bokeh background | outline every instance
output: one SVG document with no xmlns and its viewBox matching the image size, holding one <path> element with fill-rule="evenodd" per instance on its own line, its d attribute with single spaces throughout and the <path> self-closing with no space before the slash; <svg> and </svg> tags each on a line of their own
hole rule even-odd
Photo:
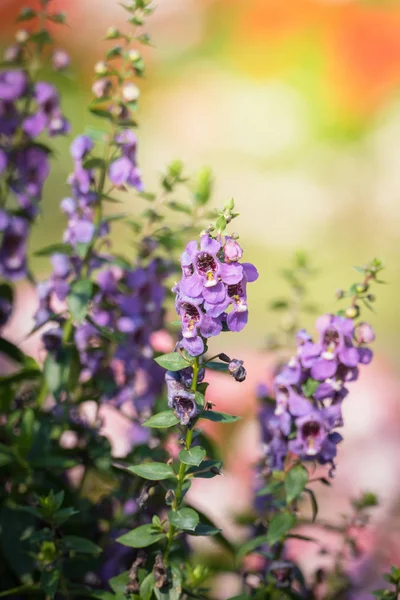
<svg viewBox="0 0 400 600">
<path fill-rule="evenodd" d="M 335 489 L 321 492 L 322 516 L 335 519 L 348 508 L 348 499 L 366 488 L 378 492 L 382 506 L 375 511 L 371 533 L 364 541 L 369 561 L 357 566 L 365 593 L 378 582 L 378 570 L 390 560 L 400 562 L 400 382 L 399 378 L 400 294 L 400 1 L 396 0 L 160 0 L 148 27 L 154 46 L 146 49 L 147 77 L 141 88 L 139 158 L 146 186 L 152 190 L 165 164 L 176 158 L 183 159 L 190 173 L 204 164 L 212 166 L 216 177 L 215 206 L 233 195 L 242 216 L 235 226 L 246 249 L 246 259 L 257 263 L 261 277 L 250 289 L 251 318 L 247 330 L 228 337 L 223 350 L 246 359 L 249 375 L 245 384 L 215 380 L 213 399 L 219 408 L 245 415 L 245 419 L 228 433 L 217 430 L 213 434 L 226 437 L 226 477 L 207 482 L 207 494 L 198 486 L 196 502 L 225 522 L 229 535 L 243 532 L 232 525 L 232 513 L 246 509 L 251 501 L 251 466 L 258 455 L 255 390 L 258 381 L 268 381 L 274 359 L 263 350 L 266 333 L 276 328 L 276 316 L 267 310 L 268 301 L 286 290 L 280 274 L 298 248 L 311 255 L 318 274 L 310 286 L 310 297 L 323 310 L 332 310 L 335 290 L 358 280 L 351 267 L 378 255 L 387 265 L 384 278 L 389 284 L 378 287 L 377 313 L 369 315 L 377 333 L 376 360 L 354 386 L 345 408 L 345 441 L 341 447 Z M 67 11 L 70 27 L 57 29 L 58 43 L 72 54 L 72 73 L 61 81 L 65 112 L 73 124 L 74 135 L 93 123 L 84 107 L 89 99 L 94 63 L 103 57 L 105 43 L 100 40 L 109 25 L 122 25 L 125 14 L 116 0 L 52 0 L 55 8 Z M 66 178 L 71 165 L 68 155 L 69 140 L 57 141 L 58 160 L 47 185 L 42 218 L 33 232 L 32 249 L 59 240 L 64 223 L 58 208 L 60 199 L 67 193 Z M 18 0 L 0 0 L 0 26 L 2 46 L 12 41 L 15 30 L 13 19 L 22 2 Z M 12 322 L 12 334 L 21 341 L 35 307 L 26 287 L 20 290 L 21 311 Z M 322 559 L 302 542 L 301 551 L 306 568 Z M 140 208 L 134 196 L 125 200 L 124 210 L 136 213 Z M 44 276 L 48 269 L 47 259 L 36 260 L 35 269 Z M 117 238 L 116 245 L 128 251 L 129 239 Z M 229 596 L 229 583 L 222 581 L 220 597 Z M 312 326 L 312 317 L 305 317 L 304 326 Z"/>
</svg>

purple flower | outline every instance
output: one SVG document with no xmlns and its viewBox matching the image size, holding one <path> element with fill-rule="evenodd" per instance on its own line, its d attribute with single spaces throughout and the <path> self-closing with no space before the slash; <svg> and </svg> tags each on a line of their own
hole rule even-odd
<svg viewBox="0 0 400 600">
<path fill-rule="evenodd" d="M 168 403 L 169 408 L 173 409 L 177 417 L 182 425 L 190 425 L 199 413 L 199 410 L 195 401 L 195 394 L 184 387 L 178 372 L 167 371 L 165 379 L 167 385 Z"/>
<path fill-rule="evenodd" d="M 7 102 L 10 101 L 14 101 L 22 97 L 26 90 L 27 86 L 27 78 L 24 72 L 20 70 L 10 70 L 0 73 L 0 99 Z"/>
<path fill-rule="evenodd" d="M 192 356 L 196 356 L 202 353 L 204 349 L 204 344 L 201 336 L 207 338 L 218 334 L 222 329 L 222 325 L 220 321 L 212 318 L 203 313 L 200 307 L 193 303 L 182 301 L 178 301 L 177 310 L 182 322 L 182 334 L 183 336 L 182 345 Z"/>
<path fill-rule="evenodd" d="M 23 218 L 15 216 L 10 216 L 6 227 L 3 231 L 3 237 L 0 249 L 0 272 L 5 279 L 15 280 L 22 278 L 26 275 L 26 252 L 28 229 L 28 222 Z"/>
<path fill-rule="evenodd" d="M 6 168 L 8 163 L 8 161 L 6 153 L 5 154 L 4 150 L 0 149 L 0 176 Z"/>
<path fill-rule="evenodd" d="M 109 170 L 109 177 L 112 183 L 118 187 L 127 184 L 141 191 L 143 190 L 143 185 L 140 177 L 140 173 L 135 163 L 130 160 L 127 156 L 122 156 L 111 163 Z"/>
<path fill-rule="evenodd" d="M 83 159 L 93 148 L 93 143 L 92 139 L 88 136 L 84 135 L 80 135 L 75 138 L 70 147 L 70 152 L 73 159 L 78 161 Z"/>
</svg>

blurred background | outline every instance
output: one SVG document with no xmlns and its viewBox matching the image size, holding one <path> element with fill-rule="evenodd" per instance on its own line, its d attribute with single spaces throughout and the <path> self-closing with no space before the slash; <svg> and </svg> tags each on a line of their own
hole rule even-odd
<svg viewBox="0 0 400 600">
<path fill-rule="evenodd" d="M 249 376 L 243 387 L 232 381 L 211 399 L 221 408 L 247 416 L 240 424 L 215 435 L 229 435 L 226 476 L 207 483 L 207 508 L 230 526 L 233 512 L 244 510 L 251 500 L 251 465 L 258 455 L 254 391 L 257 381 L 268 381 L 273 360 L 263 349 L 267 332 L 276 329 L 276 316 L 267 311 L 268 302 L 286 290 L 279 271 L 286 266 L 297 248 L 310 254 L 318 274 L 310 286 L 312 300 L 324 311 L 335 310 L 334 290 L 358 280 L 352 267 L 378 256 L 387 264 L 384 278 L 388 283 L 377 288 L 377 314 L 367 314 L 377 331 L 376 360 L 354 386 L 345 408 L 346 425 L 334 492 L 324 491 L 323 516 L 335 518 L 348 507 L 348 499 L 366 488 L 378 492 L 383 504 L 374 512 L 373 533 L 366 543 L 377 569 L 369 569 L 368 587 L 383 563 L 400 561 L 400 383 L 399 378 L 400 286 L 400 0 L 161 0 L 148 28 L 154 45 L 146 49 L 147 78 L 141 87 L 139 143 L 139 159 L 146 187 L 153 189 L 166 163 L 181 157 L 190 173 L 204 164 L 212 166 L 216 177 L 215 206 L 233 195 L 241 216 L 235 224 L 246 251 L 246 259 L 257 264 L 261 277 L 250 289 L 251 318 L 247 330 L 227 338 L 223 350 L 246 360 Z M 93 123 L 86 110 L 92 80 L 93 64 L 104 55 L 105 42 L 100 41 L 109 25 L 123 25 L 125 14 L 116 0 L 53 0 L 54 8 L 67 12 L 70 27 L 57 29 L 58 42 L 72 55 L 72 74 L 62 81 L 65 114 L 72 120 L 74 135 Z M 35 227 L 31 249 L 58 241 L 64 224 L 58 201 L 69 192 L 65 183 L 71 164 L 68 154 L 69 140 L 57 141 L 58 158 L 46 188 L 42 221 Z M 11 43 L 15 31 L 14 16 L 24 3 L 17 0 L 0 0 L 0 24 L 2 44 Z M 29 327 L 27 310 L 12 325 L 19 333 Z M 45 275 L 48 269 L 47 259 L 39 259 L 35 265 L 38 273 Z M 124 210 L 138 212 L 137 200 L 126 198 Z M 128 251 L 129 239 L 115 242 Z M 304 325 L 311 328 L 313 317 L 305 317 Z M 205 502 L 199 484 L 198 503 Z"/>
</svg>

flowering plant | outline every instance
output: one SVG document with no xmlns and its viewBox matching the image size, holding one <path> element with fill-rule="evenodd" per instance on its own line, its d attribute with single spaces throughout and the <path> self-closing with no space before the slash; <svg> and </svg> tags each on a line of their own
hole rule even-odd
<svg viewBox="0 0 400 600">
<path fill-rule="evenodd" d="M 351 591 L 353 583 L 346 569 L 346 550 L 357 545 L 352 529 L 367 524 L 368 510 L 378 503 L 374 494 L 368 492 L 352 503 L 353 514 L 335 529 L 344 539 L 329 575 L 316 571 L 310 584 L 290 553 L 290 540 L 315 541 L 301 532 L 303 496 L 311 499 L 313 523 L 318 515 L 313 482 L 331 485 L 343 422 L 342 406 L 364 366 L 370 364 L 375 333 L 369 323 L 359 320 L 362 305 L 372 308 L 371 283 L 378 283 L 383 264 L 377 259 L 360 269 L 364 279 L 337 297 L 350 299 L 348 308 L 318 317 L 316 342 L 301 326 L 301 314 L 315 309 L 304 303 L 305 281 L 313 272 L 304 253 L 297 254 L 295 267 L 285 272 L 293 292 L 289 300 L 274 301 L 274 309 L 289 311 L 283 329 L 270 346 L 291 353 L 277 367 L 270 390 L 261 384 L 258 393 L 263 457 L 254 468 L 254 508 L 244 519 L 248 534 L 246 541 L 231 538 L 207 512 L 199 509 L 191 489 L 200 480 L 210 480 L 223 474 L 222 453 L 208 427 L 237 423 L 242 417 L 216 410 L 208 392 L 217 387 L 212 371 L 241 384 L 248 375 L 242 359 L 230 357 L 220 345 L 225 333 L 242 333 L 251 313 L 251 284 L 259 279 L 256 266 L 243 260 L 244 248 L 230 225 L 237 215 L 233 198 L 212 212 L 209 207 L 214 177 L 207 167 L 189 178 L 181 161 L 174 161 L 162 172 L 159 192 L 148 192 L 137 159 L 136 113 L 141 92 L 137 84 L 146 69 L 140 48 L 151 40 L 141 29 L 154 10 L 147 0 L 133 0 L 125 6 L 129 27 L 124 31 L 110 26 L 105 38 L 112 45 L 96 66 L 89 111 L 102 125 L 82 132 L 70 142 L 69 194 L 59 201 L 66 223 L 61 242 L 42 248 L 37 254 L 50 259 L 51 273 L 37 283 L 26 254 L 29 231 L 39 214 L 41 197 L 53 157 L 47 138 L 71 133 L 56 87 L 37 76 L 53 42 L 47 23 L 65 23 L 65 14 L 51 11 L 51 0 L 41 0 L 39 10 L 25 8 L 17 19 L 30 25 L 16 34 L 16 42 L 6 50 L 0 77 L 0 277 L 0 326 L 4 332 L 13 310 L 15 280 L 27 278 L 34 287 L 36 300 L 33 333 L 39 332 L 45 360 L 31 358 L 5 336 L 0 338 L 0 351 L 3 361 L 0 383 L 0 598 L 175 600 L 214 597 L 218 570 L 237 578 L 237 600 L 271 598 L 321 598 L 320 585 L 329 599 Z M 137 218 L 111 210 L 123 195 L 136 197 L 146 206 Z M 107 426 L 110 415 L 123 421 L 125 452 L 115 452 Z M 111 232 L 116 225 L 134 241 L 130 256 L 122 256 L 113 249 Z M 54 49 L 50 60 L 56 72 L 69 68 L 70 59 L 64 50 Z M 393 568 L 387 581 L 397 589 L 377 592 L 377 596 L 392 598 L 399 588 L 398 569 Z M 198 546 L 197 538 L 213 539 L 220 551 L 217 559 L 207 560 L 207 544 Z M 173 300 L 179 322 L 170 323 L 168 316 Z M 174 199 L 177 188 L 187 195 L 184 202 Z M 218 352 L 210 357 L 209 344 L 218 345 Z"/>
</svg>

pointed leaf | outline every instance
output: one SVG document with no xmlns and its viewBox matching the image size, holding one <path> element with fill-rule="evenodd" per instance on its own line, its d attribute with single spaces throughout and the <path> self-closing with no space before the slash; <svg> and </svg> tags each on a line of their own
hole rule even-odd
<svg viewBox="0 0 400 600">
<path fill-rule="evenodd" d="M 285 487 L 287 504 L 289 504 L 294 500 L 300 496 L 304 489 L 308 481 L 308 471 L 304 466 L 300 465 L 296 465 L 288 472 L 284 483 Z"/>
<path fill-rule="evenodd" d="M 141 548 L 149 546 L 161 540 L 165 537 L 165 533 L 160 531 L 153 528 L 152 524 L 147 524 L 139 527 L 117 538 L 117 541 L 123 545 L 130 547 L 137 548 Z"/>
<path fill-rule="evenodd" d="M 177 418 L 172 410 L 168 410 L 155 414 L 142 424 L 146 427 L 159 428 L 168 428 L 176 425 L 179 423 L 179 419 Z"/>
<path fill-rule="evenodd" d="M 88 305 L 92 295 L 93 287 L 93 283 L 89 280 L 83 280 L 85 279 L 74 282 L 71 286 L 70 292 L 67 299 L 68 307 L 73 318 L 79 322 L 81 322 L 86 316 L 88 309 Z"/>
<path fill-rule="evenodd" d="M 242 419 L 242 417 L 219 412 L 210 410 L 206 410 L 201 413 L 200 417 L 214 422 L 223 423 L 232 423 Z"/>
<path fill-rule="evenodd" d="M 269 524 L 266 539 L 267 543 L 272 546 L 277 542 L 284 538 L 285 534 L 295 525 L 296 520 L 293 514 L 286 512 L 275 515 Z"/>
<path fill-rule="evenodd" d="M 171 466 L 164 463 L 154 462 L 149 462 L 141 465 L 129 466 L 127 470 L 143 478 L 156 481 L 161 480 L 167 479 L 176 476 Z"/>
<path fill-rule="evenodd" d="M 193 531 L 199 523 L 199 516 L 196 511 L 190 508 L 184 507 L 177 511 L 172 510 L 168 512 L 168 518 L 170 523 L 176 527 L 185 530 Z"/>
<path fill-rule="evenodd" d="M 164 354 L 154 359 L 158 364 L 165 369 L 172 371 L 178 371 L 188 367 L 191 364 L 185 360 L 182 355 L 177 352 L 170 353 Z"/>
<path fill-rule="evenodd" d="M 195 446 L 187 450 L 181 450 L 179 453 L 179 458 L 182 463 L 189 465 L 199 466 L 202 461 L 204 460 L 206 453 L 205 449 L 200 446 Z"/>
</svg>

